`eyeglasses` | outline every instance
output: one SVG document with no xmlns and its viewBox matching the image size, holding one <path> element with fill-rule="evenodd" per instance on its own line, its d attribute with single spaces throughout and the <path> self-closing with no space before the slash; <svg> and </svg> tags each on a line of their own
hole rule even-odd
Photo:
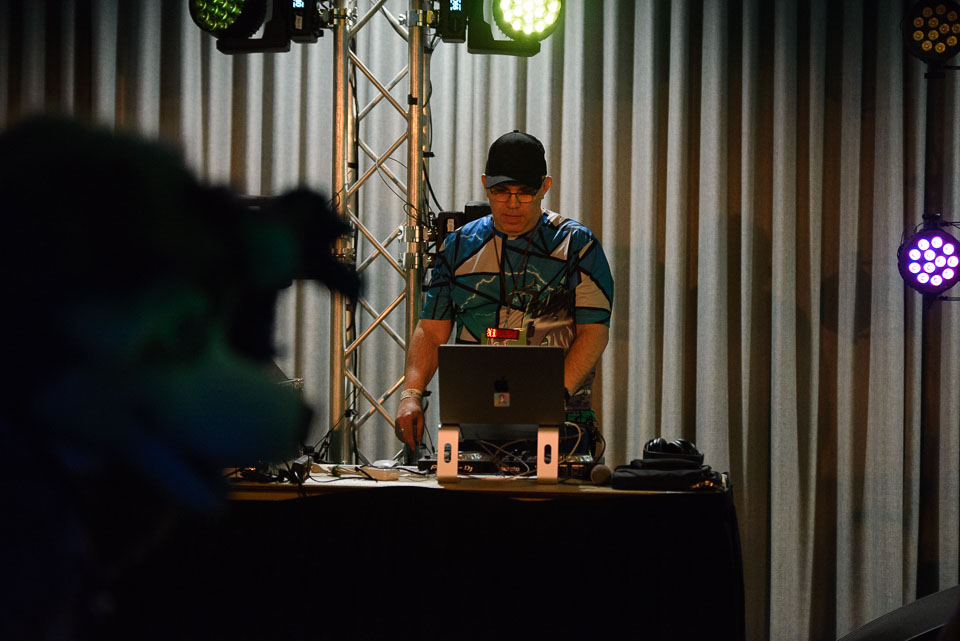
<svg viewBox="0 0 960 641">
<path fill-rule="evenodd" d="M 492 188 L 488 190 L 488 192 L 491 199 L 498 202 L 508 202 L 512 196 L 515 196 L 518 202 L 524 204 L 532 202 L 535 198 L 539 190 L 535 191 L 522 191 L 512 192 L 505 189 Z"/>
</svg>

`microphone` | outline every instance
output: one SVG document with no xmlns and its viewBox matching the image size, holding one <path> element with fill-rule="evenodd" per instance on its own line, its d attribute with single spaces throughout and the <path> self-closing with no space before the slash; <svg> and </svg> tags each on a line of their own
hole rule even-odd
<svg viewBox="0 0 960 641">
<path fill-rule="evenodd" d="M 612 474 L 611 469 L 602 462 L 599 462 L 593 466 L 590 472 L 590 480 L 595 485 L 602 485 L 608 482 Z"/>
</svg>

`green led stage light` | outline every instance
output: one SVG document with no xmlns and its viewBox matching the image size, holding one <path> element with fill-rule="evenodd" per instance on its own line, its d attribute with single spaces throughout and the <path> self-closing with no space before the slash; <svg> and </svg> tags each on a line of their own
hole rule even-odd
<svg viewBox="0 0 960 641">
<path fill-rule="evenodd" d="M 189 0 L 189 7 L 190 14 L 194 22 L 204 31 L 213 35 L 218 38 L 225 37 L 249 38 L 258 30 L 263 23 L 266 16 L 266 0 Z"/>
<path fill-rule="evenodd" d="M 201 29 L 217 38 L 217 50 L 227 54 L 289 51 L 291 41 L 304 43 L 315 42 L 328 25 L 321 15 L 317 0 L 274 0 L 270 3 L 266 0 L 188 0 L 189 11 L 193 20 Z M 252 38 L 262 27 L 261 37 Z"/>
<path fill-rule="evenodd" d="M 539 41 L 550 35 L 559 23 L 563 8 L 561 0 L 493 0 L 493 15 L 496 23 L 503 34 L 514 40 L 532 40 Z"/>
<path fill-rule="evenodd" d="M 499 54 L 519 56 L 533 56 L 541 50 L 540 41 L 554 32 L 563 19 L 563 0 L 491 0 L 440 0 L 457 6 L 466 17 L 466 29 L 468 52 L 474 54 Z M 495 39 L 488 19 L 491 15 L 499 30 L 507 39 Z"/>
</svg>

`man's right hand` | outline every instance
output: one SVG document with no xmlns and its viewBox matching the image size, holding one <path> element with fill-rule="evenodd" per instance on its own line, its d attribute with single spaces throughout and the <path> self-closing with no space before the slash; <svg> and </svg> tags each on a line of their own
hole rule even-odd
<svg viewBox="0 0 960 641">
<path fill-rule="evenodd" d="M 395 422 L 395 432 L 398 438 L 414 451 L 422 440 L 423 432 L 425 423 L 423 410 L 420 399 L 411 397 L 402 400 L 398 407 Z"/>
<path fill-rule="evenodd" d="M 415 329 L 407 351 L 404 381 L 405 392 L 409 390 L 417 390 L 422 394 L 437 368 L 438 352 L 439 346 L 448 340 L 453 327 L 453 320 L 420 319 Z M 398 406 L 394 423 L 396 437 L 415 450 L 423 435 L 424 427 L 424 418 L 423 409 L 420 399 L 412 396 L 401 400 Z"/>
</svg>

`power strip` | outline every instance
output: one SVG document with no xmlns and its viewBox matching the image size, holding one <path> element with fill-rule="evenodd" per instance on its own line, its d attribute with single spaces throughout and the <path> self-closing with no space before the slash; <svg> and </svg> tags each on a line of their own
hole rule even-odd
<svg viewBox="0 0 960 641">
<path fill-rule="evenodd" d="M 343 477 L 348 476 L 360 478 L 371 478 L 378 481 L 394 481 L 399 479 L 402 470 L 397 468 L 382 468 L 371 466 L 339 465 L 330 468 L 330 473 L 335 476 Z"/>
<path fill-rule="evenodd" d="M 360 469 L 371 477 L 379 481 L 394 481 L 399 479 L 401 470 L 396 468 L 380 468 L 372 466 L 364 466 Z"/>
</svg>

